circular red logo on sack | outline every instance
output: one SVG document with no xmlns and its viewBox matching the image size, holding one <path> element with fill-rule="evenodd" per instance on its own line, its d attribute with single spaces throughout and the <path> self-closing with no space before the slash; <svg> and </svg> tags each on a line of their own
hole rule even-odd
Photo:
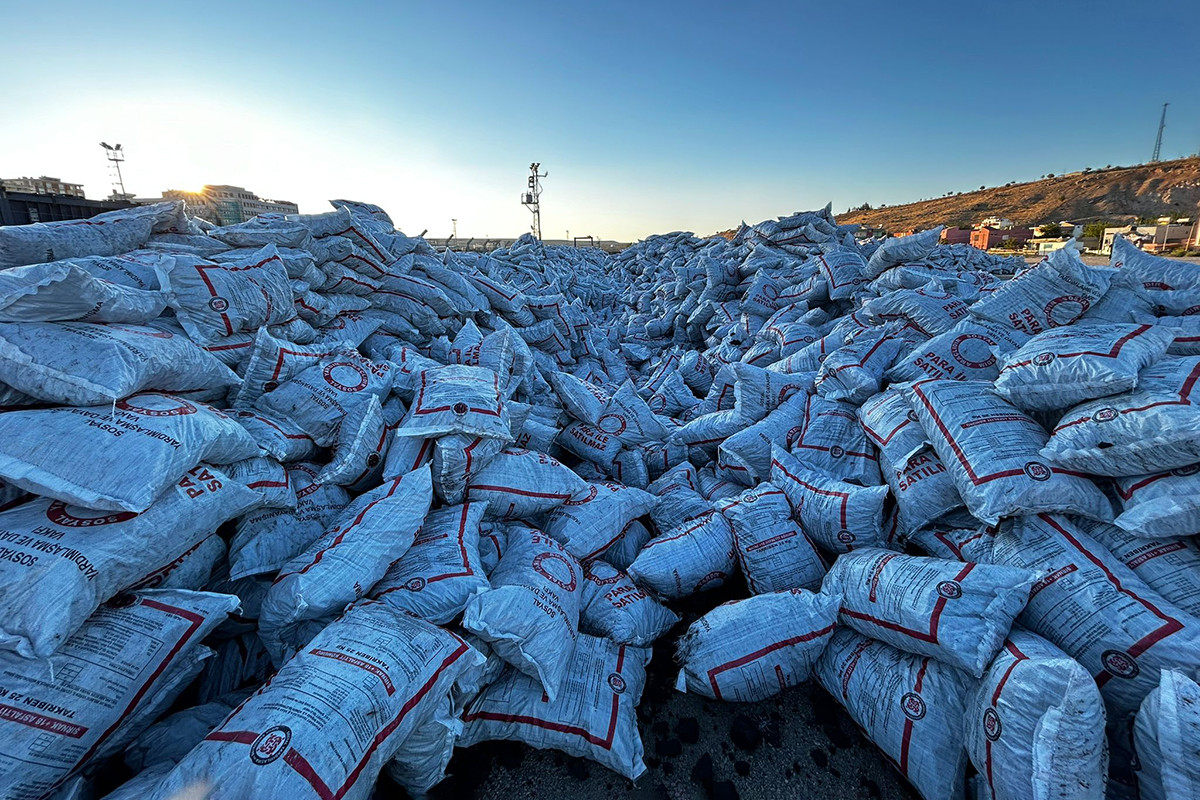
<svg viewBox="0 0 1200 800">
<path fill-rule="evenodd" d="M 915 410 L 910 409 L 906 415 L 908 419 L 912 422 L 919 422 L 919 420 Z"/>
<path fill-rule="evenodd" d="M 598 496 L 598 488 L 595 484 L 589 486 L 588 495 L 581 497 L 576 495 L 563 502 L 563 506 L 574 506 L 583 505 L 592 501 Z"/>
<path fill-rule="evenodd" d="M 577 584 L 574 568 L 566 557 L 558 553 L 550 552 L 545 552 L 537 554 L 532 563 L 533 569 L 552 583 L 568 591 L 574 591 Z M 565 569 L 565 576 L 554 574 L 557 570 L 560 574 Z"/>
<path fill-rule="evenodd" d="M 172 403 L 177 404 L 167 408 L 155 408 L 145 405 L 135 405 L 128 400 L 121 400 L 116 403 L 117 408 L 148 417 L 167 417 L 184 416 L 197 413 L 197 407 L 186 401 L 162 395 L 150 395 L 146 396 L 139 396 L 139 403 L 144 403 L 152 398 L 160 398 L 160 402 Z"/>
<path fill-rule="evenodd" d="M 1074 295 L 1068 295 L 1052 299 L 1044 308 L 1044 314 L 1050 327 L 1055 327 L 1069 325 L 1078 320 L 1090 307 L 1090 301 L 1085 297 Z M 1060 320 L 1055 318 L 1054 314 L 1060 305 L 1064 306 L 1063 310 L 1064 314 L 1071 314 L 1069 318 Z"/>
<path fill-rule="evenodd" d="M 727 576 L 723 571 L 714 571 L 707 574 L 696 583 L 694 591 L 697 592 L 704 590 L 710 584 L 720 585 L 720 583 L 724 581 Z"/>
<path fill-rule="evenodd" d="M 902 696 L 901 701 L 902 710 L 906 717 L 914 721 L 922 719 L 926 713 L 926 704 L 919 694 L 913 692 L 909 692 Z"/>
<path fill-rule="evenodd" d="M 1046 366 L 1055 360 L 1056 354 L 1049 352 L 1044 352 L 1036 355 L 1031 361 L 1036 366 Z"/>
<path fill-rule="evenodd" d="M 229 308 L 229 303 L 224 297 L 213 297 L 208 303 L 210 309 L 216 312 L 221 313 L 225 311 Z"/>
<path fill-rule="evenodd" d="M 790 448 L 799 438 L 803 432 L 803 424 L 792 428 L 787 432 L 786 439 L 786 446 Z"/>
<path fill-rule="evenodd" d="M 598 428 L 605 433 L 613 435 L 618 435 L 626 430 L 627 423 L 623 415 L 613 413 L 609 413 L 600 417 L 597 423 Z"/>
<path fill-rule="evenodd" d="M 287 726 L 279 725 L 266 730 L 255 739 L 250 748 L 250 757 L 253 763 L 260 766 L 269 764 L 286 754 L 293 733 Z"/>
<path fill-rule="evenodd" d="M 277 381 L 267 381 L 264 385 L 264 392 L 271 392 L 278 388 L 279 384 Z"/>
<path fill-rule="evenodd" d="M 410 591 L 417 592 L 421 591 L 426 586 L 426 582 L 424 578 L 418 576 L 408 580 L 405 584 L 405 588 Z"/>
<path fill-rule="evenodd" d="M 836 445 L 830 448 L 829 452 L 832 458 L 837 459 L 843 457 L 845 454 L 845 450 L 840 446 Z"/>
<path fill-rule="evenodd" d="M 1026 464 L 1023 469 L 1027 476 L 1036 481 L 1047 481 L 1051 476 L 1051 471 L 1049 467 L 1041 462 L 1031 461 Z"/>
<path fill-rule="evenodd" d="M 461 416 L 466 414 L 469 410 L 469 408 L 466 403 L 460 401 L 453 404 L 451 409 L 454 414 Z"/>
<path fill-rule="evenodd" d="M 654 394 L 648 402 L 648 405 L 652 411 L 658 412 L 663 410 L 665 408 L 666 402 L 665 396 L 658 394 Z"/>
<path fill-rule="evenodd" d="M 367 387 L 369 378 L 365 370 L 354 364 L 343 362 L 326 365 L 323 371 L 323 376 L 327 383 L 341 391 L 350 393 L 361 391 Z"/>
<path fill-rule="evenodd" d="M 374 468 L 380 463 L 381 457 L 379 453 L 373 452 L 367 455 L 366 462 L 368 468 Z"/>
<path fill-rule="evenodd" d="M 115 512 L 96 517 L 79 517 L 69 512 L 66 504 L 60 501 L 53 501 L 47 509 L 46 516 L 53 523 L 62 527 L 81 528 L 120 523 L 136 518 L 139 515 L 135 512 Z"/>
<path fill-rule="evenodd" d="M 962 591 L 961 586 L 958 582 L 950 580 L 941 582 L 936 587 L 937 593 L 941 596 L 948 599 L 956 599 L 962 597 Z"/>
<path fill-rule="evenodd" d="M 854 542 L 856 538 L 854 534 L 848 530 L 843 529 L 837 533 L 836 538 L 841 542 L 847 544 Z"/>
<path fill-rule="evenodd" d="M 965 334 L 956 338 L 951 345 L 951 354 L 958 362 L 969 368 L 976 369 L 987 369 L 996 363 L 996 357 L 988 349 L 984 349 L 977 355 L 973 353 L 970 359 L 964 352 L 965 345 L 976 340 L 983 343 L 988 347 L 996 345 L 994 341 L 982 335 L 976 334 Z M 972 345 L 972 351 L 976 347 Z"/>
<path fill-rule="evenodd" d="M 1115 408 L 1107 407 L 1096 411 L 1092 418 L 1096 423 L 1104 423 L 1114 420 L 1119 416 L 1119 412 Z"/>
<path fill-rule="evenodd" d="M 1140 668 L 1133 656 L 1124 651 L 1114 650 L 1106 650 L 1101 657 L 1101 661 L 1106 671 L 1118 678 L 1132 679 L 1140 673 Z"/>
<path fill-rule="evenodd" d="M 998 713 L 995 708 L 989 707 L 984 711 L 983 718 L 983 727 L 984 733 L 988 740 L 992 741 L 996 741 L 1000 738 L 1002 731 L 1002 724 Z"/>
<path fill-rule="evenodd" d="M 617 570 L 613 569 L 612 574 L 607 577 L 600 576 L 596 571 L 595 567 L 598 563 L 602 563 L 606 567 L 612 568 L 604 562 L 591 561 L 584 565 L 584 573 L 586 578 L 598 585 L 607 585 L 617 583 L 621 580 L 621 575 Z"/>
<path fill-rule="evenodd" d="M 619 673 L 613 673 L 608 676 L 607 682 L 610 687 L 616 694 L 620 694 L 624 693 L 627 687 L 625 679 Z"/>
</svg>

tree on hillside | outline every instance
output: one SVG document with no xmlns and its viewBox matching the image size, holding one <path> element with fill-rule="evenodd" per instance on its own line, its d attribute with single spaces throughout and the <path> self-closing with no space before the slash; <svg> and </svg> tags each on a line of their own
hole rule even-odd
<svg viewBox="0 0 1200 800">
<path fill-rule="evenodd" d="M 1060 237 L 1062 234 L 1061 226 L 1057 223 L 1048 223 L 1039 227 L 1038 231 L 1041 236 L 1053 238 Z"/>
<path fill-rule="evenodd" d="M 1116 227 L 1105 220 L 1098 220 L 1085 224 L 1082 235 L 1086 238 L 1090 238 L 1103 239 L 1105 227 Z"/>
</svg>

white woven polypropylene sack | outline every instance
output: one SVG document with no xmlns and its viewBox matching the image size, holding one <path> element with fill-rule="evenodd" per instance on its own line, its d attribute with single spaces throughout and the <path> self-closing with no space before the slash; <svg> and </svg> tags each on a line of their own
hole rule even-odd
<svg viewBox="0 0 1200 800">
<path fill-rule="evenodd" d="M 796 588 L 818 591 L 827 569 L 824 561 L 811 541 L 792 518 L 791 507 L 783 491 L 769 483 L 762 483 L 732 498 L 717 502 L 715 508 L 726 517 L 732 527 L 738 563 L 752 594 L 760 594 Z"/>
<path fill-rule="evenodd" d="M 1120 269 L 1122 273 L 1128 273 L 1147 289 L 1154 290 L 1174 290 L 1190 288 L 1200 288 L 1200 278 L 1190 263 L 1174 259 L 1155 256 L 1145 252 L 1123 236 L 1115 236 L 1112 242 L 1111 267 Z"/>
<path fill-rule="evenodd" d="M 0 269 L 77 257 L 118 255 L 143 247 L 154 232 L 175 232 L 186 229 L 182 202 L 165 202 L 102 213 L 91 218 L 7 226 L 0 233 Z"/>
<path fill-rule="evenodd" d="M 1142 800 L 1184 800 L 1200 795 L 1200 688 L 1194 678 L 1180 671 L 1164 669 L 1161 673 L 1160 684 L 1143 700 L 1134 725 L 1134 739 L 1138 760 L 1138 791 Z"/>
<path fill-rule="evenodd" d="M 752 486 L 758 482 L 767 480 L 770 472 L 772 446 L 787 447 L 803 434 L 807 403 L 813 395 L 799 393 L 790 397 L 760 421 L 733 434 L 720 443 L 718 453 L 718 464 L 734 479 L 743 485 Z"/>
<path fill-rule="evenodd" d="M 641 549 L 651 538 L 650 532 L 646 525 L 635 519 L 626 525 L 610 548 L 601 556 L 603 560 L 621 570 L 626 570 L 633 563 Z"/>
<path fill-rule="evenodd" d="M 287 469 L 279 462 L 269 456 L 262 456 L 231 463 L 223 469 L 230 477 L 258 494 L 261 506 L 265 508 L 278 508 L 295 509 L 297 502 L 295 490 L 291 483 Z"/>
<path fill-rule="evenodd" d="M 968 700 L 965 730 L 968 753 L 979 774 L 980 800 L 1104 800 L 1107 771 L 1107 753 L 1104 732 L 1106 717 L 1102 698 L 1090 675 L 1066 653 L 1043 638 L 1015 627 Z"/>
<path fill-rule="evenodd" d="M 231 578 L 235 580 L 252 575 L 277 572 L 284 564 L 302 552 L 325 532 L 350 499 L 345 489 L 337 485 L 319 483 L 316 479 L 320 466 L 302 462 L 289 465 L 287 469 L 288 482 L 294 491 L 296 502 L 295 508 L 263 508 L 252 512 L 239 519 L 229 552 Z"/>
<path fill-rule="evenodd" d="M 479 591 L 467 603 L 461 626 L 486 640 L 500 657 L 540 683 L 550 701 L 554 701 L 568 676 L 571 655 L 577 641 L 579 612 L 582 601 L 582 571 L 579 562 L 550 537 L 535 529 L 509 529 L 502 559 L 489 577 L 492 589 Z"/>
<path fill-rule="evenodd" d="M 1047 260 L 1022 273 L 973 305 L 971 309 L 972 317 L 1009 325 L 1013 329 L 1031 335 L 1075 322 L 1105 294 L 1115 273 L 1111 269 L 1090 267 L 1084 264 L 1077 251 L 1072 248 L 1063 248 L 1053 252 Z"/>
<path fill-rule="evenodd" d="M 1083 530 L 1094 538 L 1149 586 L 1175 605 L 1200 619 L 1200 547 L 1192 537 L 1178 538 L 1148 538 L 1106 523 L 1079 519 L 1078 523 Z"/>
<path fill-rule="evenodd" d="M 758 595 L 720 605 L 693 623 L 678 642 L 676 658 L 682 667 L 675 688 L 719 700 L 750 702 L 764 699 L 807 680 L 834 631 L 837 614 L 837 598 L 800 589 Z"/>
<path fill-rule="evenodd" d="M 142 512 L 160 495 L 200 462 L 223 464 L 257 456 L 260 449 L 245 429 L 228 416 L 207 405 L 157 393 L 141 393 L 111 405 L 82 408 L 69 407 L 0 413 L 0 474 L 6 482 L 44 496 L 92 509 Z"/>
<path fill-rule="evenodd" d="M 908 349 L 908 343 L 893 326 L 882 326 L 865 331 L 848 344 L 830 353 L 821 364 L 815 380 L 815 388 L 818 393 L 831 400 L 844 400 L 858 405 L 881 390 L 883 377 L 901 353 Z"/>
<path fill-rule="evenodd" d="M 160 576 L 227 520 L 259 505 L 259 496 L 217 470 L 200 464 L 140 515 L 129 511 L 114 513 L 97 512 L 45 498 L 35 499 L 0 514 L 0 594 L 3 598 L 0 626 L 0 649 L 13 650 L 28 658 L 52 655 L 100 604 L 122 589 Z"/>
<path fill-rule="evenodd" d="M 433 714 L 457 681 L 467 681 L 481 668 L 484 658 L 456 635 L 376 602 L 358 604 L 318 634 L 263 687 L 224 721 L 173 770 L 151 797 L 166 800 L 197 784 L 207 783 L 211 800 L 272 796 L 318 800 L 366 800 L 383 765 L 395 755 L 404 740 Z"/>
<path fill-rule="evenodd" d="M 786 447 L 796 459 L 810 468 L 826 473 L 843 481 L 863 485 L 877 485 L 882 482 L 879 460 L 874 448 L 867 438 L 854 407 L 848 403 L 826 399 L 818 395 L 808 395 L 806 404 L 804 421 L 798 435 L 788 436 Z"/>
<path fill-rule="evenodd" d="M 1200 406 L 1193 404 L 1192 396 L 1200 376 L 1200 356 L 1164 358 L 1139 372 L 1137 389 L 1125 394 L 1088 401 L 1067 411 L 1062 417 L 1043 451 L 1044 457 L 1066 468 L 1114 477 L 1140 475 L 1189 466 L 1200 461 Z"/>
<path fill-rule="evenodd" d="M 615 543 L 628 523 L 651 512 L 657 503 L 656 498 L 647 492 L 618 483 L 602 482 L 589 485 L 586 490 L 574 496 L 548 513 L 544 526 L 545 532 L 563 544 L 567 550 L 583 562 L 601 556 Z"/>
<path fill-rule="evenodd" d="M 479 550 L 479 530 L 486 504 L 470 503 L 438 509 L 429 514 L 409 549 L 389 567 L 387 571 L 371 590 L 371 597 L 436 624 L 448 624 L 462 612 L 471 596 L 490 587 L 482 566 Z"/>
<path fill-rule="evenodd" d="M 574 421 L 563 427 L 553 441 L 564 450 L 595 465 L 602 470 L 611 470 L 615 460 L 622 450 L 623 444 L 616 436 L 605 432 L 598 428 L 583 422 Z"/>
<path fill-rule="evenodd" d="M 1095 485 L 1080 473 L 1048 461 L 1044 446 L 1049 437 L 1039 424 L 996 393 L 990 385 L 973 381 L 933 380 L 921 381 L 904 390 L 935 451 L 950 472 L 960 495 L 973 516 L 994 525 L 1001 517 L 1044 512 L 1072 513 L 1098 519 L 1112 518 L 1111 504 Z"/>
<path fill-rule="evenodd" d="M 403 788 L 415 800 L 420 800 L 427 795 L 428 791 L 445 777 L 446 769 L 453 754 L 455 745 L 463 730 L 462 707 L 451 694 L 441 700 L 428 720 L 419 725 L 405 740 L 385 768 L 388 777 Z"/>
<path fill-rule="evenodd" d="M 390 363 L 371 361 L 349 348 L 326 358 L 298 373 L 295 377 L 257 399 L 254 404 L 256 409 L 291 420 L 321 446 L 332 446 L 340 422 L 354 405 L 365 402 L 373 394 L 382 401 L 391 389 L 394 369 Z"/>
<path fill-rule="evenodd" d="M 153 720 L 144 714 L 148 706 L 170 702 L 181 687 L 178 678 L 205 656 L 199 642 L 229 613 L 237 609 L 237 598 L 227 595 L 176 590 L 149 590 L 120 596 L 101 608 L 50 658 L 31 660 L 12 653 L 0 655 L 0 676 L 7 692 L 0 724 L 0 796 L 14 800 L 36 800 L 50 795 L 54 789 L 98 753 L 111 753 L 142 731 L 130 718 L 141 717 L 145 726 Z"/>
<path fill-rule="evenodd" d="M 977 319 L 972 317 L 962 321 L 949 331 L 934 337 L 903 354 L 885 376 L 892 383 L 930 379 L 982 380 L 993 381 L 999 374 L 999 358 L 1016 350 L 1029 338 L 1029 334 L 1014 329 L 1005 323 Z"/>
<path fill-rule="evenodd" d="M 1139 371 L 1163 357 L 1173 339 L 1171 332 L 1159 325 L 1094 324 L 1056 328 L 1034 336 L 1018 350 L 1006 356 L 995 384 L 996 391 L 1015 405 L 1026 410 L 1064 409 L 1092 399 L 1131 390 L 1137 386 Z"/>
<path fill-rule="evenodd" d="M 1135 536 L 1188 536 L 1200 530 L 1200 465 L 1195 464 L 1150 475 L 1141 475 L 1117 478 L 1114 483 L 1121 506 L 1121 512 L 1113 523 Z"/>
<path fill-rule="evenodd" d="M 603 432 L 612 435 L 627 445 L 637 445 L 661 441 L 667 437 L 667 431 L 648 405 L 637 393 L 632 381 L 626 381 L 607 401 L 603 411 L 596 421 L 596 427 Z"/>
<path fill-rule="evenodd" d="M 582 599 L 579 627 L 581 632 L 605 637 L 617 643 L 647 648 L 678 621 L 679 617 L 654 598 L 635 585 L 626 574 L 601 559 L 594 559 L 583 565 Z"/>
<path fill-rule="evenodd" d="M 856 249 L 845 247 L 836 247 L 817 254 L 813 257 L 827 285 L 828 296 L 832 300 L 848 299 L 871 280 L 865 276 L 868 262 Z"/>
<path fill-rule="evenodd" d="M 892 492 L 898 515 L 897 523 L 900 533 L 904 535 L 931 524 L 938 519 L 963 506 L 963 501 L 955 485 L 954 480 L 935 451 L 927 448 L 910 458 L 904 466 L 896 467 L 884 453 L 880 458 L 885 480 Z"/>
<path fill-rule="evenodd" d="M 378 482 L 382 472 L 389 428 L 385 421 L 383 408 L 378 397 L 370 395 L 366 402 L 353 405 L 338 426 L 333 458 L 317 477 L 318 481 L 363 489 L 373 488 Z M 393 410 L 398 414 L 403 413 L 402 408 Z M 389 402 L 400 403 L 395 400 Z"/>
<path fill-rule="evenodd" d="M 821 547 L 833 553 L 844 553 L 858 547 L 882 546 L 885 541 L 883 529 L 883 505 L 889 491 L 886 486 L 859 487 L 809 469 L 781 449 L 774 448 L 770 482 L 783 490 L 803 531 Z"/>
<path fill-rule="evenodd" d="M 865 277 L 869 280 L 877 278 L 889 269 L 901 264 L 920 261 L 937 246 L 943 225 L 928 230 L 906 236 L 885 239 L 871 254 L 864 272 Z"/>
<path fill-rule="evenodd" d="M 465 434 L 449 434 L 435 439 L 423 440 L 398 436 L 393 440 L 392 447 L 401 454 L 405 462 L 415 463 L 431 452 L 434 485 L 437 494 L 445 503 L 458 504 L 462 502 L 470 482 L 500 453 L 505 450 L 507 443 L 505 439 L 481 437 Z"/>
<path fill-rule="evenodd" d="M 68 321 L 139 324 L 147 322 L 159 316 L 167 306 L 167 297 L 162 291 L 133 288 L 98 277 L 70 262 L 61 261 L 0 270 L 0 322 L 35 322 Z"/>
<path fill-rule="evenodd" d="M 423 371 L 418 379 L 415 397 L 407 415 L 397 430 L 399 436 L 427 438 L 453 433 L 496 438 L 512 438 L 507 404 L 502 396 L 498 376 L 489 369 L 459 365 L 450 365 Z"/>
<path fill-rule="evenodd" d="M 866 302 L 861 309 L 868 319 L 877 324 L 899 321 L 909 328 L 927 337 L 943 334 L 968 315 L 969 307 L 957 295 L 942 288 L 940 282 L 933 280 L 928 285 L 914 289 L 898 289 Z"/>
<path fill-rule="evenodd" d="M 470 478 L 465 497 L 471 501 L 488 501 L 488 517 L 504 519 L 526 518 L 547 512 L 588 488 L 587 483 L 567 467 L 545 454 L 517 448 L 506 448 Z"/>
<path fill-rule="evenodd" d="M 816 665 L 815 674 L 822 686 L 843 706 L 871 740 L 879 747 L 926 800 L 959 800 L 964 794 L 964 778 L 967 759 L 962 733 L 968 696 L 975 683 L 967 673 L 932 659 L 901 651 L 883 642 L 867 638 L 847 628 L 837 628 Z"/>
<path fill-rule="evenodd" d="M 241 332 L 251 332 L 264 325 L 281 325 L 296 317 L 293 294 L 283 261 L 273 245 L 268 245 L 253 255 L 234 263 L 218 264 L 193 258 L 177 258 L 171 271 L 164 276 L 163 285 L 170 307 L 174 309 L 179 322 L 195 342 L 211 345 L 221 338 Z"/>
<path fill-rule="evenodd" d="M 230 412 L 234 420 L 245 429 L 264 452 L 284 463 L 289 463 L 309 459 L 316 455 L 318 447 L 306 433 L 290 421 L 250 411 L 239 410 Z"/>
<path fill-rule="evenodd" d="M 422 468 L 395 479 L 357 498 L 341 512 L 335 525 L 303 552 L 284 564 L 262 604 L 259 633 L 270 650 L 283 636 L 281 630 L 305 620 L 317 619 L 336 612 L 367 594 L 384 575 L 392 562 L 400 558 L 411 545 L 429 510 L 432 499 L 432 483 L 429 468 Z"/>
<path fill-rule="evenodd" d="M 861 633 L 907 651 L 931 657 L 980 677 L 1002 645 L 1015 617 L 1019 614 L 1039 573 L 1028 569 L 911 556 L 876 548 L 864 548 L 838 557 L 826 577 L 822 591 L 840 599 L 840 621 Z"/>
<path fill-rule="evenodd" d="M 893 466 L 903 467 L 914 456 L 928 446 L 928 438 L 918 420 L 915 413 L 899 388 L 892 387 L 864 402 L 858 410 L 859 421 L 868 438 L 887 458 Z"/>
<path fill-rule="evenodd" d="M 546 700 L 538 680 L 510 667 L 469 705 L 463 717 L 466 724 L 458 746 L 467 747 L 484 741 L 503 740 L 519 741 L 539 749 L 555 749 L 573 756 L 588 758 L 629 779 L 636 779 L 647 769 L 642 761 L 643 750 L 635 713 L 646 682 L 646 667 L 652 652 L 648 649 L 616 644 L 604 638 L 580 635 L 567 669 L 560 698 Z"/>
<path fill-rule="evenodd" d="M 1002 524 L 993 546 L 994 562 L 1040 570 L 1044 576 L 1034 585 L 1032 596 L 1017 622 L 1056 644 L 1080 663 L 1096 681 L 1104 696 L 1109 718 L 1114 723 L 1132 715 L 1157 682 L 1160 668 L 1196 669 L 1195 655 L 1200 645 L 1200 621 L 1172 605 L 1097 542 L 1064 517 L 1049 515 L 1017 517 Z"/>
<path fill-rule="evenodd" d="M 293 378 L 322 359 L 335 355 L 338 348 L 325 344 L 300 345 L 274 336 L 265 327 L 257 330 L 251 350 L 240 373 L 244 379 L 233 396 L 233 405 L 238 408 L 250 408 L 259 397 Z"/>
<path fill-rule="evenodd" d="M 567 372 L 551 371 L 547 377 L 565 408 L 574 418 L 591 425 L 596 425 L 603 414 L 611 395 L 600 387 L 582 380 Z"/>
<path fill-rule="evenodd" d="M 148 767 L 165 763 L 168 770 L 175 764 L 182 760 L 193 747 L 201 742 L 208 733 L 218 725 L 251 693 L 248 689 L 228 694 L 211 701 L 182 709 L 163 718 L 145 730 L 126 748 L 123 758 L 127 766 L 139 772 Z"/>
<path fill-rule="evenodd" d="M 106 404 L 146 389 L 170 392 L 234 386 L 240 381 L 229 368 L 185 337 L 150 327 L 75 323 L 40 323 L 0 324 L 0 382 L 53 404 L 88 406 Z"/>
<path fill-rule="evenodd" d="M 734 546 L 732 529 L 724 516 L 710 508 L 708 511 L 651 540 L 643 546 L 627 572 L 636 584 L 648 587 L 665 597 L 675 599 L 719 587 L 732 576 L 736 567 L 736 552 Z"/>
</svg>

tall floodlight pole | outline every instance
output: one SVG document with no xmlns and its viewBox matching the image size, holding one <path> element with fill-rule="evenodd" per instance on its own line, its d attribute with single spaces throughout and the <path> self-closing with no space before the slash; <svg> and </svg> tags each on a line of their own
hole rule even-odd
<svg viewBox="0 0 1200 800">
<path fill-rule="evenodd" d="M 116 171 L 117 177 L 117 181 L 114 185 L 114 191 L 118 188 L 121 196 L 125 198 L 126 193 L 121 172 L 120 164 L 125 160 L 125 157 L 122 145 L 118 143 L 114 146 L 101 141 L 100 145 L 106 152 L 106 159 L 112 164 Z"/>
<path fill-rule="evenodd" d="M 457 241 L 457 219 L 452 217 L 452 239 Z"/>
<path fill-rule="evenodd" d="M 540 178 L 548 177 L 548 173 L 539 173 L 540 163 L 535 162 L 530 165 L 530 175 L 527 181 L 527 191 L 523 193 L 521 201 L 531 212 L 533 217 L 531 230 L 535 239 L 541 240 L 540 213 L 540 195 L 542 191 Z"/>
<path fill-rule="evenodd" d="M 1163 106 L 1155 144 L 1151 161 L 1152 163 L 1160 161 L 1161 148 L 1163 132 L 1165 127 L 1165 117 L 1169 103 L 1164 103 Z"/>
</svg>

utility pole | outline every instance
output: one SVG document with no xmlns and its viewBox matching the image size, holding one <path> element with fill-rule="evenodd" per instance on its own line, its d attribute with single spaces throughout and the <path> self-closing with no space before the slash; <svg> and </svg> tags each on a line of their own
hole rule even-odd
<svg viewBox="0 0 1200 800">
<path fill-rule="evenodd" d="M 548 173 L 539 173 L 540 163 L 536 162 L 530 165 L 530 175 L 527 181 L 527 192 L 522 194 L 521 202 L 531 211 L 533 217 L 531 229 L 534 239 L 541 240 L 540 213 L 540 195 L 542 191 L 540 182 L 541 178 L 548 177 Z"/>
<path fill-rule="evenodd" d="M 106 152 L 106 158 L 116 170 L 117 180 L 113 185 L 114 195 L 118 193 L 118 187 L 121 199 L 126 199 L 127 195 L 123 182 L 120 165 L 125 159 L 123 148 L 119 143 L 113 146 L 101 141 L 100 145 Z"/>
<path fill-rule="evenodd" d="M 1169 103 L 1164 103 L 1163 106 L 1155 144 L 1151 161 L 1151 163 L 1159 162 L 1160 159 L 1163 131 L 1165 127 L 1165 120 L 1167 109 Z"/>
<path fill-rule="evenodd" d="M 452 217 L 452 234 L 451 239 L 457 241 L 457 219 Z"/>
</svg>

